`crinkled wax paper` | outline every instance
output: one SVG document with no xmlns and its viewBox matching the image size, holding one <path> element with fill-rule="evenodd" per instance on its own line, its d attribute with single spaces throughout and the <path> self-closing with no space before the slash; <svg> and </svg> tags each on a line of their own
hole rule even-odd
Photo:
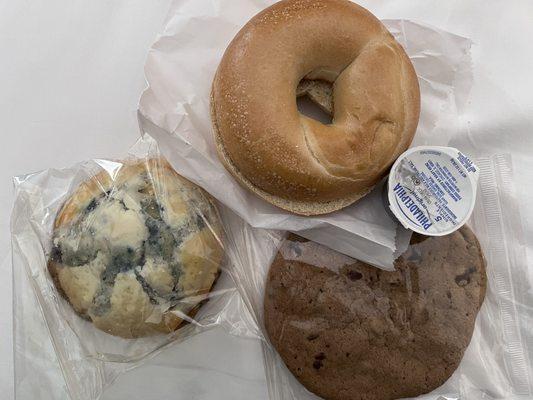
<svg viewBox="0 0 533 400">
<path fill-rule="evenodd" d="M 269 204 L 241 187 L 224 168 L 218 159 L 213 140 L 209 109 L 210 89 L 215 71 L 226 47 L 237 32 L 252 16 L 274 1 L 181 0 L 173 2 L 163 30 L 149 51 L 145 67 L 145 73 L 148 86 L 140 98 L 139 119 L 142 130 L 149 133 L 159 141 L 161 150 L 173 165 L 186 177 L 201 186 L 254 227 L 289 230 L 369 263 L 390 269 L 395 255 L 406 249 L 410 235 L 387 215 L 382 203 L 380 186 L 356 204 L 335 213 L 310 218 L 293 215 Z M 406 50 L 416 69 L 420 83 L 422 103 L 419 127 L 413 144 L 446 145 L 457 124 L 459 113 L 467 98 L 471 83 L 470 62 L 470 40 L 453 34 L 405 20 L 387 20 L 383 22 Z"/>
</svg>

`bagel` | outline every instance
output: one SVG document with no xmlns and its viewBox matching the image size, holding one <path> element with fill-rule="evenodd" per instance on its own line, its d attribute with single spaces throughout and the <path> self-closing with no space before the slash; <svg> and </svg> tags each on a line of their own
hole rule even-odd
<svg viewBox="0 0 533 400">
<path fill-rule="evenodd" d="M 413 66 L 402 48 L 378 19 L 365 9 L 347 0 L 288 0 L 278 2 L 255 16 L 239 31 L 226 50 L 215 75 L 211 93 L 211 115 L 217 151 L 223 164 L 241 184 L 270 203 L 296 214 L 313 215 L 328 213 L 350 205 L 366 194 L 386 173 L 391 164 L 410 145 L 417 126 L 420 108 L 419 86 Z M 306 92 L 326 110 L 332 110 L 332 123 L 327 125 L 301 114 L 297 107 L 296 96 Z"/>
</svg>

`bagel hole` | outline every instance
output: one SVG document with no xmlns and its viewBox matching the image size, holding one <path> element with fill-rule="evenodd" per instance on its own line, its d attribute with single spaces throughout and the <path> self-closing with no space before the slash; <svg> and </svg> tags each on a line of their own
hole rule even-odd
<svg viewBox="0 0 533 400">
<path fill-rule="evenodd" d="M 323 80 L 316 80 L 302 79 L 299 84 L 297 90 L 297 96 L 296 100 L 298 109 L 301 114 L 327 125 L 332 123 L 332 114 L 333 109 L 332 94 L 333 87 L 331 83 Z"/>
<path fill-rule="evenodd" d="M 328 113 L 323 110 L 317 103 L 312 100 L 306 95 L 297 98 L 297 105 L 298 109 L 301 114 L 327 125 L 332 123 L 332 116 Z"/>
</svg>

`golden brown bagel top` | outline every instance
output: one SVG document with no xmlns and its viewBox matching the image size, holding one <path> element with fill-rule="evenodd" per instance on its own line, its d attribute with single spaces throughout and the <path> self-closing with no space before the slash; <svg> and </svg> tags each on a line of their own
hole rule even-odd
<svg viewBox="0 0 533 400">
<path fill-rule="evenodd" d="M 241 30 L 228 47 L 219 66 L 213 83 L 211 105 L 217 148 L 224 164 L 241 183 L 271 203 L 295 213 L 311 215 L 334 211 L 352 203 L 367 193 L 386 172 L 392 163 L 410 144 L 417 126 L 420 106 L 419 89 L 416 74 L 404 51 L 377 18 L 360 6 L 345 0 L 288 0 L 278 2 L 252 18 Z M 333 83 L 333 120 L 329 126 L 298 113 L 296 99 L 296 89 L 302 78 L 326 80 Z"/>
</svg>

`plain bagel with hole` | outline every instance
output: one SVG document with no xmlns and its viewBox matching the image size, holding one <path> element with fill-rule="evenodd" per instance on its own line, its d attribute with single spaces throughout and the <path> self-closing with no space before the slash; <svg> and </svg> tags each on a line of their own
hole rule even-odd
<svg viewBox="0 0 533 400">
<path fill-rule="evenodd" d="M 211 112 L 217 150 L 224 165 L 241 184 L 272 204 L 298 214 L 313 215 L 331 212 L 348 206 L 366 194 L 387 172 L 391 164 L 411 143 L 418 123 L 420 104 L 419 86 L 413 66 L 402 48 L 377 18 L 364 8 L 345 0 L 289 0 L 278 2 L 252 18 L 240 31 L 229 45 L 216 72 L 211 92 Z M 302 79 L 330 82 L 333 87 L 331 102 L 333 110 L 331 124 L 326 125 L 299 113 L 296 102 L 297 88 Z"/>
</svg>

